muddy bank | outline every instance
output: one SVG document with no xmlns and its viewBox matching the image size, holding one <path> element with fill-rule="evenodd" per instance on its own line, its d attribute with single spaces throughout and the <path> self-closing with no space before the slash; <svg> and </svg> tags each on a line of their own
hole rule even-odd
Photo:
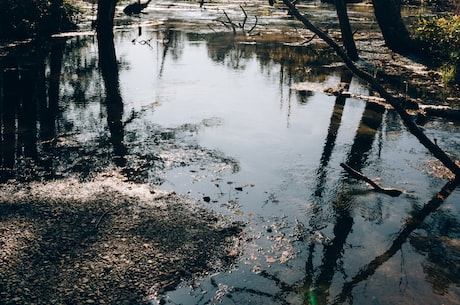
<svg viewBox="0 0 460 305">
<path fill-rule="evenodd" d="M 0 304 L 78 304 L 87 303 L 110 304 L 137 304 L 154 300 L 157 294 L 175 286 L 183 280 L 229 268 L 238 252 L 238 240 L 241 229 L 239 224 L 200 207 L 191 199 L 171 193 L 153 193 L 147 187 L 124 182 L 114 173 L 104 173 L 91 182 L 82 183 L 70 178 L 55 182 L 22 184 L 12 183 L 1 185 L 0 198 L 0 271 Z"/>
</svg>

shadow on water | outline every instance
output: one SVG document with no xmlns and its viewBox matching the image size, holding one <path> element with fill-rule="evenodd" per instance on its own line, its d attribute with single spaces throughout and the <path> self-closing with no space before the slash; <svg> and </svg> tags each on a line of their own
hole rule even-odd
<svg viewBox="0 0 460 305">
<path fill-rule="evenodd" d="M 77 37 L 56 40 L 26 49 L 19 48 L 0 61 L 1 110 L 0 181 L 25 181 L 55 179 L 75 174 L 85 181 L 101 170 L 118 170 L 129 180 L 161 187 L 170 184 L 176 191 L 196 195 L 213 208 L 240 218 L 248 223 L 247 248 L 232 272 L 213 275 L 165 294 L 162 302 L 174 304 L 209 304 L 216 302 L 229 304 L 314 304 L 383 304 L 395 300 L 400 304 L 414 297 L 420 287 L 432 286 L 432 292 L 425 290 L 422 297 L 447 302 L 460 299 L 458 287 L 459 240 L 460 228 L 454 207 L 440 208 L 450 194 L 457 198 L 458 179 L 448 183 L 424 206 L 425 198 L 437 192 L 439 181 L 419 174 L 391 152 L 415 162 L 425 157 L 398 126 L 392 112 L 381 106 L 346 98 L 342 95 L 332 98 L 317 92 L 293 90 L 293 83 L 306 82 L 340 85 L 347 91 L 362 86 L 347 71 L 334 67 L 335 58 L 327 49 L 267 42 L 250 43 L 227 33 L 186 33 L 168 26 L 120 31 L 113 38 Z M 405 181 L 397 167 L 402 164 L 408 167 L 410 178 L 420 179 L 419 195 L 406 194 L 398 199 L 381 197 L 357 183 L 339 169 L 338 162 L 345 162 L 357 170 L 379 175 L 387 182 Z M 397 291 L 390 298 L 385 290 L 396 289 L 390 282 L 405 272 L 412 281 L 403 292 Z M 198 74 L 187 54 L 193 53 L 203 71 L 212 71 L 215 75 Z M 417 262 L 413 267 L 404 263 L 403 254 Z M 386 165 L 390 174 L 378 170 Z M 222 77 L 221 83 L 213 82 L 215 77 Z M 246 116 L 249 111 L 257 111 L 257 115 Z M 396 253 L 401 253 L 400 261 L 395 262 Z M 147 77 L 150 83 L 144 88 Z M 413 204 L 410 210 L 405 203 Z M 385 263 L 388 269 L 380 269 Z"/>
</svg>

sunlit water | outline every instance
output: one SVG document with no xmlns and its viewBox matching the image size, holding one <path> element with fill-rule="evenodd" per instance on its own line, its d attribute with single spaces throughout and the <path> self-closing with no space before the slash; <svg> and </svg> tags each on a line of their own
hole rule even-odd
<svg viewBox="0 0 460 305">
<path fill-rule="evenodd" d="M 87 171 L 82 177 L 87 179 L 91 170 L 120 169 L 131 180 L 149 184 L 151 189 L 164 189 L 190 195 L 209 207 L 245 223 L 246 245 L 233 269 L 199 279 L 192 285 L 185 283 L 176 289 L 158 297 L 168 304 L 316 304 L 336 303 L 369 304 L 455 304 L 460 302 L 459 275 L 459 190 L 455 191 L 440 209 L 428 215 L 424 223 L 405 240 L 395 253 L 374 267 L 367 264 L 389 249 L 411 213 L 415 213 L 439 191 L 446 181 L 435 177 L 431 170 L 433 159 L 414 137 L 405 130 L 396 114 L 355 99 L 344 100 L 318 92 L 294 90 L 292 84 L 304 82 L 318 83 L 322 87 L 337 87 L 343 77 L 340 69 L 321 67 L 322 63 L 308 66 L 277 60 L 279 53 L 296 54 L 296 50 L 278 45 L 272 55 L 264 44 L 250 45 L 232 41 L 232 34 L 197 34 L 160 25 L 140 28 L 127 28 L 116 32 L 115 39 L 119 86 L 102 77 L 98 68 L 98 51 L 95 37 L 68 38 L 63 52 L 58 105 L 55 115 L 56 125 L 51 137 L 43 133 L 38 136 L 38 152 L 30 154 L 26 148 L 13 154 L 19 159 L 45 154 L 47 140 L 55 136 L 76 149 L 58 151 L 52 173 L 66 176 L 71 172 Z M 403 189 L 405 194 L 395 198 L 371 191 L 361 182 L 348 178 L 340 164 L 345 161 L 383 185 Z M 458 152 L 460 140 L 458 126 L 436 122 L 425 124 L 426 131 L 451 153 Z M 106 85 L 115 87 L 123 104 L 107 104 Z M 366 86 L 352 78 L 350 91 L 368 94 Z M 8 141 L 3 140 L 3 166 L 8 168 Z M 7 135 L 8 119 L 3 110 L 3 134 Z M 368 269 L 370 275 L 355 277 L 363 267 Z M 46 76 L 52 74 L 50 62 L 46 62 Z M 36 123 L 39 130 L 48 123 L 44 120 Z M 306 53 L 302 63 L 309 64 L 311 60 Z M 351 289 L 345 284 L 356 279 Z M 82 153 L 87 166 L 81 164 Z"/>
</svg>

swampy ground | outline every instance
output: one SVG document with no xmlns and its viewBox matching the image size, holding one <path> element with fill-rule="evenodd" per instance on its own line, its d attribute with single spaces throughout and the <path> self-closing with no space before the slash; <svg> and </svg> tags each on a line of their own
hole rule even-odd
<svg viewBox="0 0 460 305">
<path fill-rule="evenodd" d="M 82 32 L 58 35 L 52 40 L 35 44 L 28 42 L 2 48 L 1 150 L 0 221 L 0 304 L 210 304 L 217 303 L 230 304 L 454 304 L 459 302 L 459 193 L 456 189 L 440 208 L 428 205 L 452 175 L 405 129 L 399 118 L 390 108 L 327 94 L 344 88 L 361 96 L 374 96 L 367 86 L 345 71 L 333 53 L 279 7 L 271 8 L 264 2 L 245 3 L 208 3 L 201 9 L 198 3 L 157 1 L 139 19 L 122 15 L 122 4 L 117 11 L 114 43 L 101 46 L 89 28 L 92 18 L 82 19 Z M 392 54 L 384 46 L 368 6 L 357 6 L 350 11 L 363 66 L 393 86 L 394 90 L 424 104 L 458 106 L 457 88 L 444 88 L 439 73 L 412 59 Z M 448 151 L 453 159 L 458 159 L 460 130 L 456 121 L 414 115 L 426 132 Z M 372 192 L 366 185 L 347 176 L 338 164 L 344 161 L 386 186 L 399 187 L 404 193 L 396 198 Z M 306 5 L 311 18 L 334 35 L 338 34 L 333 10 L 327 6 Z M 235 36 L 225 14 L 240 26 Z M 421 220 L 417 227 L 406 226 L 413 219 Z"/>
</svg>

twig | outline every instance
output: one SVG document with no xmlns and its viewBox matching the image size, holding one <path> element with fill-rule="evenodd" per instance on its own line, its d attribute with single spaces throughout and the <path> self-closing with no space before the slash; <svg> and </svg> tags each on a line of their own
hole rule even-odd
<svg viewBox="0 0 460 305">
<path fill-rule="evenodd" d="M 103 213 L 99 218 L 95 226 L 95 229 L 98 229 L 98 227 L 101 221 L 106 214 L 108 214 L 108 211 L 107 211 Z"/>
<path fill-rule="evenodd" d="M 236 36 L 236 27 L 234 23 L 232 21 L 228 15 L 225 11 L 224 9 L 223 12 L 227 19 L 229 24 L 232 26 L 233 32 Z"/>
<path fill-rule="evenodd" d="M 312 41 L 316 36 L 317 38 L 317 34 L 314 34 L 312 37 L 306 40 L 299 43 L 299 45 L 303 45 L 307 44 Z"/>
<path fill-rule="evenodd" d="M 369 178 L 365 176 L 361 173 L 345 163 L 340 163 L 340 166 L 343 168 L 350 174 L 357 179 L 365 181 L 373 187 L 375 191 L 379 192 L 384 193 L 393 197 L 395 197 L 399 196 L 402 192 L 402 191 L 397 189 L 391 188 L 385 188 L 381 186 L 377 183 Z"/>
<path fill-rule="evenodd" d="M 258 18 L 255 14 L 254 18 L 255 16 L 255 22 L 253 26 L 249 29 L 247 33 L 250 34 L 251 34 L 251 32 L 255 29 L 258 24 Z"/>
<path fill-rule="evenodd" d="M 247 17 L 248 17 L 246 12 L 243 7 L 243 6 L 240 5 L 241 10 L 242 10 L 244 15 L 244 19 L 242 25 L 240 25 L 241 28 L 244 32 L 245 23 L 246 25 Z"/>
</svg>

